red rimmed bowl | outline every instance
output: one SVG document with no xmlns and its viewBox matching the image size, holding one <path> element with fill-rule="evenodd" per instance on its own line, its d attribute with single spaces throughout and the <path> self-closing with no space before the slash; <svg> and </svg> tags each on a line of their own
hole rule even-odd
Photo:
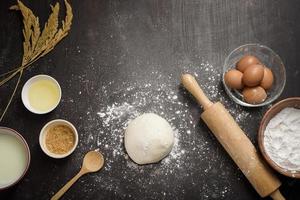
<svg viewBox="0 0 300 200">
<path fill-rule="evenodd" d="M 272 106 L 265 114 L 262 120 L 259 128 L 258 137 L 258 142 L 260 150 L 261 151 L 263 156 L 270 166 L 280 173 L 287 176 L 294 178 L 300 178 L 300 171 L 298 171 L 286 169 L 280 166 L 275 162 L 273 161 L 266 151 L 264 143 L 264 133 L 267 126 L 271 119 L 283 109 L 288 107 L 292 107 L 300 109 L 300 97 L 291 97 L 293 98 L 288 98 L 281 101 Z"/>
<path fill-rule="evenodd" d="M 0 127 L 0 185 L 0 191 L 8 188 L 16 184 L 23 178 L 27 171 L 29 167 L 30 163 L 30 150 L 26 141 L 18 132 L 10 128 L 4 127 Z"/>
</svg>

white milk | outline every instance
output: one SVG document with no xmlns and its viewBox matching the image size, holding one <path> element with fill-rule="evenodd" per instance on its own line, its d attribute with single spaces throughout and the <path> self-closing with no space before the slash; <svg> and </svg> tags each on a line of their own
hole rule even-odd
<svg viewBox="0 0 300 200">
<path fill-rule="evenodd" d="M 16 136 L 2 133 L 0 131 L 0 188 L 2 188 L 9 185 L 19 179 L 20 177 L 23 173 L 26 167 L 27 159 L 26 150 L 20 139 L 16 138 Z"/>
</svg>

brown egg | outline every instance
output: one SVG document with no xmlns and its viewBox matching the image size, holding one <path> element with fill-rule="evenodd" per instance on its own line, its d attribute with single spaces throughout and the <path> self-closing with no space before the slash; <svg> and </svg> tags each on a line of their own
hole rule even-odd
<svg viewBox="0 0 300 200">
<path fill-rule="evenodd" d="M 236 89 L 242 89 L 243 87 L 242 79 L 243 75 L 241 72 L 235 69 L 233 69 L 229 70 L 229 71 L 225 73 L 224 79 L 226 84 L 229 88 Z"/>
<path fill-rule="evenodd" d="M 258 64 L 260 64 L 260 61 L 254 56 L 248 55 L 246 55 L 244 56 L 240 59 L 236 65 L 236 67 L 239 71 L 244 72 L 248 66 Z"/>
<path fill-rule="evenodd" d="M 264 66 L 259 64 L 255 64 L 248 67 L 247 68 L 244 72 L 243 75 L 243 81 L 244 85 L 251 87 L 259 85 L 263 78 L 264 74 Z"/>
<path fill-rule="evenodd" d="M 271 69 L 270 69 L 266 67 L 264 67 L 264 75 L 262 81 L 261 80 L 260 86 L 264 88 L 266 90 L 270 89 L 272 86 L 274 79 L 273 73 L 272 73 Z"/>
<path fill-rule="evenodd" d="M 265 91 L 262 87 L 258 86 L 254 87 L 250 87 L 244 88 L 243 92 L 242 92 L 244 99 L 247 103 L 254 104 L 256 104 L 264 102 L 267 97 L 267 95 Z"/>
</svg>

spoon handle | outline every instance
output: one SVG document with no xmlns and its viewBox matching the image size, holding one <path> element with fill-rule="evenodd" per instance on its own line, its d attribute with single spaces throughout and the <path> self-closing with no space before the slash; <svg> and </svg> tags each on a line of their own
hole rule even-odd
<svg viewBox="0 0 300 200">
<path fill-rule="evenodd" d="M 78 174 L 76 175 L 61 188 L 51 199 L 52 200 L 57 200 L 71 187 L 81 176 L 85 174 L 83 170 L 80 170 Z"/>
</svg>

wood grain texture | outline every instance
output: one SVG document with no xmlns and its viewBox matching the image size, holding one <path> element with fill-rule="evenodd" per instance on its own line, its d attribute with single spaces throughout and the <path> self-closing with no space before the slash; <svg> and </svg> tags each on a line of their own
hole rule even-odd
<svg viewBox="0 0 300 200">
<path fill-rule="evenodd" d="M 261 197 L 266 197 L 268 196 L 279 188 L 281 184 L 279 180 L 275 174 L 258 153 L 258 151 L 238 125 L 233 118 L 226 109 L 219 101 L 207 109 L 201 114 L 201 118 L 202 118 L 218 140 L 246 177 Z"/>
<path fill-rule="evenodd" d="M 27 111 L 21 103 L 19 90 L 6 117 L 1 125 L 11 127 L 22 133 L 31 148 L 32 161 L 29 171 L 24 180 L 10 190 L 0 194 L 0 199 L 49 199 L 59 188 L 61 183 L 66 182 L 78 169 L 84 153 L 92 149 L 100 148 L 108 159 L 115 158 L 114 162 L 104 168 L 101 173 L 83 177 L 74 187 L 65 194 L 64 199 L 233 199 L 253 200 L 260 198 L 220 145 L 211 135 L 207 127 L 199 121 L 200 109 L 196 104 L 179 86 L 181 72 L 197 72 L 200 83 L 204 85 L 211 75 L 207 72 L 200 70 L 200 63 L 207 62 L 213 66 L 215 71 L 220 73 L 225 58 L 231 50 L 245 43 L 261 43 L 271 48 L 281 56 L 287 68 L 287 82 L 286 87 L 280 99 L 292 96 L 300 96 L 300 72 L 299 68 L 300 58 L 300 26 L 299 19 L 300 2 L 296 0 L 247 0 L 243 1 L 233 0 L 205 0 L 201 1 L 191 0 L 87 0 L 83 1 L 71 0 L 74 11 L 74 22 L 70 34 L 55 50 L 35 64 L 33 68 L 24 74 L 21 85 L 31 77 L 37 74 L 48 74 L 56 78 L 62 87 L 63 95 L 62 102 L 54 112 L 41 116 L 34 115 Z M 130 160 L 126 160 L 124 156 L 114 157 L 113 148 L 105 148 L 105 143 L 115 139 L 108 134 L 111 130 L 104 126 L 96 112 L 113 103 L 131 102 L 135 97 L 124 97 L 124 86 L 135 84 L 143 86 L 146 84 L 161 85 L 170 82 L 169 89 L 175 93 L 183 106 L 178 105 L 175 109 L 182 109 L 186 104 L 190 118 L 179 117 L 166 108 L 173 106 L 168 103 L 161 105 L 165 117 L 174 116 L 173 124 L 179 126 L 190 121 L 198 125 L 189 127 L 190 135 L 181 129 L 180 148 L 186 152 L 183 166 L 165 174 L 160 171 L 162 164 L 134 168 L 130 167 Z M 64 118 L 75 124 L 80 136 L 80 144 L 72 156 L 62 160 L 53 160 L 44 155 L 38 144 L 38 133 L 45 123 L 56 118 Z M 7 9 L 16 1 L 0 1 L 0 74 L 21 62 L 22 33 L 20 15 Z M 256 140 L 258 125 L 266 108 L 248 109 L 235 106 L 226 95 L 221 85 L 215 84 L 221 94 L 212 97 L 212 101 L 218 101 L 221 96 L 233 115 L 237 116 L 241 110 L 250 114 L 239 123 L 246 131 L 252 142 L 257 146 Z M 300 199 L 300 181 L 280 176 L 282 192 L 287 199 Z M 50 0 L 34 1 L 24 0 L 40 17 L 41 24 L 48 18 Z M 8 99 L 7 94 L 12 85 L 0 88 L 0 109 Z M 152 112 L 158 106 L 153 99 L 153 103 L 145 105 L 140 108 L 143 112 Z M 157 93 L 157 87 L 149 87 L 149 92 Z M 105 85 L 110 89 L 106 94 L 102 89 Z M 88 138 L 92 133 L 96 135 L 94 140 Z M 97 133 L 101 131 L 107 133 L 106 137 Z M 139 87 L 134 92 L 146 89 Z M 103 142 L 98 145 L 96 138 Z M 154 76 L 152 72 L 160 72 Z"/>
</svg>

